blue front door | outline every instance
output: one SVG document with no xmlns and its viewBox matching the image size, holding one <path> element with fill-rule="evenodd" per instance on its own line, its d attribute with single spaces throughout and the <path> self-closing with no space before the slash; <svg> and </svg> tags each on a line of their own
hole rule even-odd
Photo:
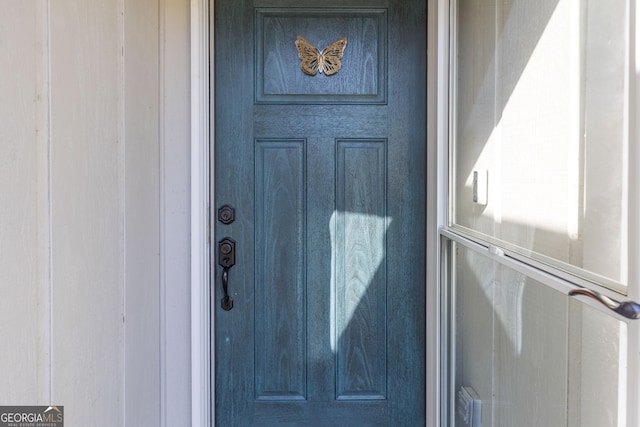
<svg viewBox="0 0 640 427">
<path fill-rule="evenodd" d="M 218 426 L 417 426 L 425 424 L 425 299 L 426 3 L 419 1 L 318 1 L 215 0 L 215 28 L 215 201 L 211 220 L 215 222 L 213 299 L 215 342 L 215 410 Z M 233 242 L 233 266 L 223 266 L 230 263 L 225 238 Z M 232 222 L 228 210 L 219 211 L 225 204 L 234 207 Z M 224 300 L 223 274 L 229 298 Z"/>
</svg>

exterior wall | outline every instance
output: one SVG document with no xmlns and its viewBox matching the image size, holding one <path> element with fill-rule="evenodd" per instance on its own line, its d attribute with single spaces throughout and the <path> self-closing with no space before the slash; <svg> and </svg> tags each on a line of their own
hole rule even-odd
<svg viewBox="0 0 640 427">
<path fill-rule="evenodd" d="M 0 404 L 63 404 L 68 425 L 140 426 L 185 425 L 190 424 L 189 205 L 189 84 L 189 0 L 92 0 L 20 1 L 0 0 L 0 151 L 0 333 L 0 365 L 4 373 L 0 388 Z"/>
</svg>

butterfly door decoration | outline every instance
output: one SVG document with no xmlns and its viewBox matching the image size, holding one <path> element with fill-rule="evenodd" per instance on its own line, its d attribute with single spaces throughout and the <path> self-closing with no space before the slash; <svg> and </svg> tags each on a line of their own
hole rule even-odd
<svg viewBox="0 0 640 427">
<path fill-rule="evenodd" d="M 329 45 L 321 51 L 302 36 L 298 36 L 295 43 L 301 63 L 301 68 L 304 73 L 308 75 L 315 76 L 318 72 L 327 76 L 335 74 L 341 69 L 341 59 L 347 43 L 346 37 L 342 37 Z"/>
</svg>

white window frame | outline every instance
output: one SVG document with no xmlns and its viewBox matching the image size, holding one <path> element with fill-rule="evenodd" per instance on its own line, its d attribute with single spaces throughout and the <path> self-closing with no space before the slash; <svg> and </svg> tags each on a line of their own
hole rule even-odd
<svg viewBox="0 0 640 427">
<path fill-rule="evenodd" d="M 446 268 L 440 264 L 445 261 L 442 256 L 442 242 L 448 240 L 485 254 L 489 258 L 524 274 L 546 285 L 566 294 L 578 284 L 594 287 L 574 276 L 517 254 L 489 245 L 480 244 L 476 239 L 458 232 L 448 226 L 449 204 L 449 161 L 452 108 L 450 82 L 452 70 L 451 64 L 455 55 L 451 46 L 452 16 L 452 5 L 455 0 L 437 0 L 437 95 L 435 116 L 437 148 L 437 186 L 438 266 L 438 278 L 441 289 L 438 296 L 444 304 L 447 292 L 441 279 Z M 640 260 L 640 30 L 640 7 L 630 0 L 632 21 L 630 36 L 630 59 L 629 130 L 629 195 L 628 216 L 629 260 Z M 628 326 L 627 347 L 627 370 L 626 387 L 627 391 L 626 426 L 640 426 L 640 406 L 635 404 L 640 398 L 640 320 L 630 321 L 625 320 Z M 640 262 L 629 262 L 629 280 L 626 299 L 640 302 Z M 452 391 L 447 390 L 448 366 L 445 345 L 439 363 L 443 370 L 440 380 L 441 384 L 440 393 L 444 396 Z M 439 403 L 440 409 L 439 425 L 444 427 L 447 420 L 448 405 L 445 397 Z M 622 295 L 607 288 L 595 286 L 596 290 L 619 301 Z M 444 339 L 444 323 L 449 316 L 443 303 L 440 312 L 441 335 Z M 610 315 L 600 304 L 590 300 L 581 301 Z M 624 320 L 619 316 L 615 315 L 617 319 Z"/>
</svg>

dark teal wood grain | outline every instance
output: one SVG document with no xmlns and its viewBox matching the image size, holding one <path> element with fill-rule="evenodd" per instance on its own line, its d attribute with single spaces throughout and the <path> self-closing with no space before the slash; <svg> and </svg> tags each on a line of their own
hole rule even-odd
<svg viewBox="0 0 640 427">
<path fill-rule="evenodd" d="M 220 310 L 221 286 L 217 262 L 212 275 L 216 363 L 214 367 L 216 426 L 419 426 L 424 424 L 425 399 L 425 254 L 426 52 L 425 3 L 414 1 L 215 0 L 215 127 L 214 148 L 215 198 L 212 213 L 226 203 L 236 207 L 236 221 L 229 225 L 215 223 L 214 242 L 228 236 L 236 240 L 236 265 L 229 271 L 229 291 L 235 302 L 233 311 Z M 342 36 L 350 37 L 342 68 L 335 76 L 308 76 L 302 73 L 293 40 L 301 33 L 320 48 Z"/>
<path fill-rule="evenodd" d="M 255 292 L 256 398 L 276 400 L 302 400 L 306 398 L 306 251 L 306 186 L 305 141 L 257 140 L 256 145 L 256 201 L 255 206 L 256 224 L 255 253 L 256 267 Z"/>
<path fill-rule="evenodd" d="M 276 103 L 287 104 L 384 104 L 387 100 L 387 61 L 386 45 L 387 35 L 387 9 L 368 9 L 324 8 L 320 9 L 292 7 L 286 8 L 261 8 L 256 10 L 255 44 L 256 48 L 256 102 L 266 104 Z M 300 72 L 300 61 L 294 42 L 299 34 L 305 37 L 320 51 L 341 37 L 346 37 L 347 41 L 340 71 L 332 76 L 320 75 L 310 76 Z"/>
<path fill-rule="evenodd" d="M 337 143 L 337 155 L 336 204 L 334 230 L 335 239 L 333 243 L 336 273 L 334 295 L 336 315 L 335 331 L 338 341 L 335 351 L 337 356 L 337 399 L 385 399 L 387 378 L 386 365 L 386 300 L 387 288 L 386 265 L 386 232 L 391 219 L 386 216 L 387 193 L 386 140 L 351 140 L 339 139 Z"/>
</svg>

